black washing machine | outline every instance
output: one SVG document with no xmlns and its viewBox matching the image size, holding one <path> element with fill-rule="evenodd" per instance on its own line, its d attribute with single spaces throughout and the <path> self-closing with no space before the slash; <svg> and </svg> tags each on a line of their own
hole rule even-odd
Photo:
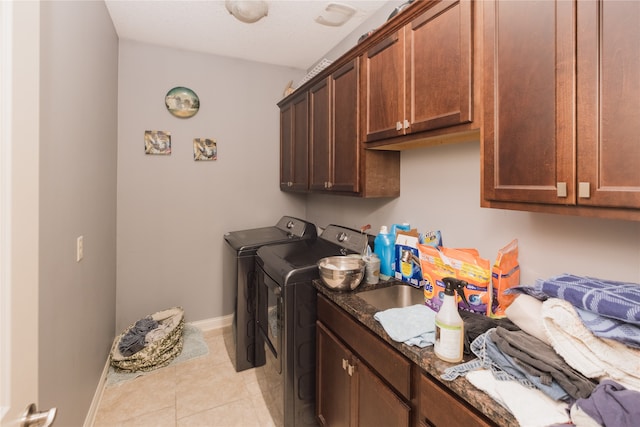
<svg viewBox="0 0 640 427">
<path fill-rule="evenodd" d="M 233 340 L 228 336 L 224 338 L 227 351 L 236 371 L 240 372 L 265 362 L 260 356 L 256 359 L 255 321 L 256 314 L 255 258 L 258 249 L 264 245 L 288 243 L 307 240 L 314 241 L 317 237 L 316 225 L 294 217 L 284 216 L 273 226 L 229 232 L 224 234 L 225 244 L 223 271 L 223 283 L 234 295 Z"/>
<path fill-rule="evenodd" d="M 323 257 L 352 254 L 363 254 L 372 237 L 357 230 L 330 224 L 318 238 L 284 245 L 272 245 L 260 248 L 257 254 L 256 263 L 258 306 L 256 342 L 256 352 L 265 357 L 264 365 L 257 368 L 256 373 L 263 397 L 276 426 L 298 427 L 316 425 L 315 416 L 315 332 L 317 292 L 311 281 L 319 278 L 317 263 Z"/>
</svg>

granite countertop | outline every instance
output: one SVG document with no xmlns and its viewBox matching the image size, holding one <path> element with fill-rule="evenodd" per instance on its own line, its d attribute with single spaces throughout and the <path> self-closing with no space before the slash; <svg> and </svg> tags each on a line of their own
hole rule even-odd
<svg viewBox="0 0 640 427">
<path fill-rule="evenodd" d="M 440 360 L 433 351 L 433 346 L 421 348 L 393 341 L 388 335 L 377 320 L 373 316 L 378 310 L 357 296 L 359 292 L 396 285 L 400 283 L 392 279 L 388 281 L 381 281 L 376 285 L 363 284 L 352 292 L 339 292 L 330 290 L 319 280 L 314 280 L 314 285 L 320 293 L 335 303 L 378 336 L 410 360 L 415 363 L 424 371 L 428 373 L 472 406 L 484 414 L 499 426 L 513 426 L 518 424 L 513 415 L 505 408 L 494 400 L 487 394 L 469 383 L 463 376 L 451 381 L 440 380 L 440 376 L 446 368 L 456 365 Z M 469 360 L 473 357 L 466 357 L 465 361 Z"/>
</svg>

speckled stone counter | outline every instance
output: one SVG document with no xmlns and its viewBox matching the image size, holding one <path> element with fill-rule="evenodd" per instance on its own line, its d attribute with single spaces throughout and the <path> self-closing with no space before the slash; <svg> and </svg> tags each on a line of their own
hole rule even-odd
<svg viewBox="0 0 640 427">
<path fill-rule="evenodd" d="M 413 362 L 425 371 L 438 380 L 446 368 L 456 365 L 441 360 L 434 354 L 432 346 L 421 348 L 393 341 L 387 334 L 377 320 L 373 317 L 377 309 L 358 297 L 358 293 L 363 291 L 396 285 L 399 283 L 393 280 L 383 282 L 373 285 L 363 284 L 352 292 L 337 292 L 329 289 L 319 280 L 315 280 L 314 285 L 320 293 L 332 301 Z M 518 426 L 517 422 L 511 413 L 485 393 L 476 388 L 464 378 L 461 377 L 453 381 L 441 381 L 441 383 L 500 426 Z"/>
</svg>

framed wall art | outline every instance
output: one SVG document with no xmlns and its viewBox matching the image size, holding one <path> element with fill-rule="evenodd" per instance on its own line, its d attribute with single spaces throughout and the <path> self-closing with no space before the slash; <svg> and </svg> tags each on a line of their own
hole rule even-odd
<svg viewBox="0 0 640 427">
<path fill-rule="evenodd" d="M 217 160 L 217 143 L 215 139 L 198 138 L 194 138 L 193 142 L 194 160 L 197 161 L 206 161 Z"/>
<path fill-rule="evenodd" d="M 145 154 L 166 155 L 171 155 L 171 133 L 166 131 L 158 131 L 146 130 L 144 136 Z"/>
<path fill-rule="evenodd" d="M 200 102 L 198 97 L 195 92 L 188 88 L 184 87 L 174 87 L 165 95 L 165 104 L 168 111 L 177 118 L 188 118 L 194 116 L 198 111 L 200 107 Z"/>
</svg>

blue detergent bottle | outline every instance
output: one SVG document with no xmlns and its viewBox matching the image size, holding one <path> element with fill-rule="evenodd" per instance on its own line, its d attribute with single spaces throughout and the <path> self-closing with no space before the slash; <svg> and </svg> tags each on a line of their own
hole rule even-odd
<svg viewBox="0 0 640 427">
<path fill-rule="evenodd" d="M 392 236 L 389 232 L 387 226 L 383 225 L 380 230 L 374 241 L 374 252 L 380 260 L 380 274 L 387 277 L 386 279 L 394 275 L 393 273 L 394 269 L 393 264 L 393 255 L 395 242 Z"/>
</svg>

